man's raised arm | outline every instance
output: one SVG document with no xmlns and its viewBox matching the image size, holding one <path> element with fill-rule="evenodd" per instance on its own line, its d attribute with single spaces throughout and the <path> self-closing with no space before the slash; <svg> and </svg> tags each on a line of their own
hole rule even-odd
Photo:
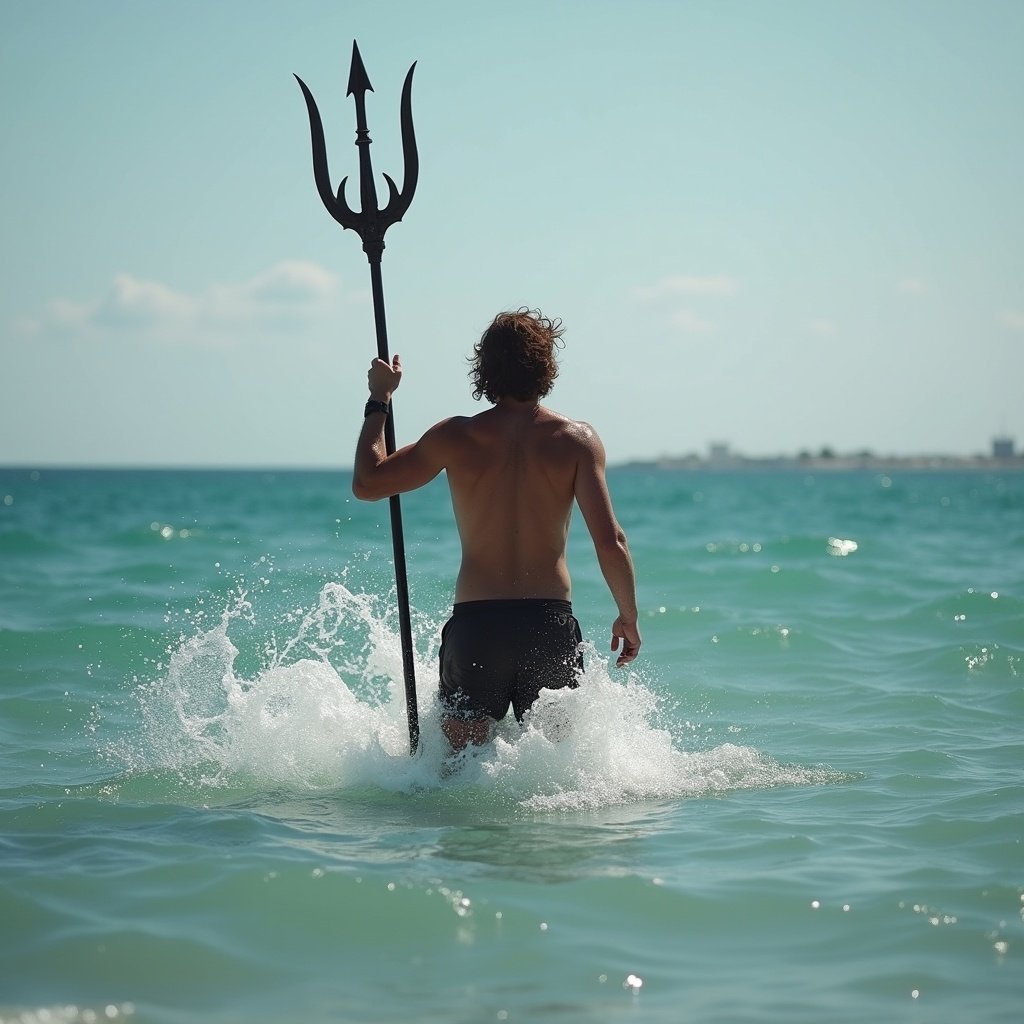
<svg viewBox="0 0 1024 1024">
<path fill-rule="evenodd" d="M 441 433 L 445 422 L 430 428 L 420 440 L 387 456 L 384 431 L 392 394 L 399 385 L 403 372 L 399 356 L 395 355 L 391 365 L 379 359 L 373 360 L 368 375 L 370 397 L 357 443 L 353 467 L 352 491 L 358 499 L 373 501 L 412 490 L 429 483 L 444 467 Z"/>
</svg>

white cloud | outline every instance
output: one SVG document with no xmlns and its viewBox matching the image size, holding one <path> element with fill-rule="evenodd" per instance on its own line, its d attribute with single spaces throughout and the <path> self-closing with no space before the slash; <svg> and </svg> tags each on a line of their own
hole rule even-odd
<svg viewBox="0 0 1024 1024">
<path fill-rule="evenodd" d="M 204 290 L 192 293 L 177 290 L 161 282 L 142 279 L 127 273 L 116 274 L 106 292 L 92 301 L 76 302 L 61 298 L 53 299 L 40 314 L 22 317 L 15 325 L 22 335 L 37 336 L 50 333 L 90 336 L 124 333 L 138 339 L 171 337 L 202 342 L 231 341 L 234 329 L 273 331 L 296 326 L 336 310 L 343 296 L 339 278 L 316 263 L 285 260 L 244 281 L 214 284 Z"/>
<path fill-rule="evenodd" d="M 702 319 L 690 309 L 678 309 L 671 316 L 670 321 L 672 326 L 685 333 L 708 333 L 715 329 L 713 324 Z"/>
<path fill-rule="evenodd" d="M 63 322 L 70 325 L 94 325 L 101 328 L 124 327 L 135 329 L 146 329 L 158 326 L 181 326 L 194 321 L 202 302 L 158 282 L 140 280 L 128 274 L 122 273 L 115 276 L 111 287 L 103 297 L 91 305 L 79 305 L 63 302 L 64 313 Z"/>
<path fill-rule="evenodd" d="M 331 305 L 338 296 L 339 284 L 337 277 L 317 264 L 297 261 L 286 261 L 277 264 L 247 281 L 235 284 L 217 285 L 210 289 L 204 313 L 217 320 L 244 321 L 262 315 L 288 313 L 302 315 L 318 312 Z"/>
<path fill-rule="evenodd" d="M 677 294 L 725 296 L 734 294 L 738 289 L 738 280 L 726 275 L 670 275 L 648 286 L 637 286 L 632 289 L 632 294 L 635 299 L 646 301 Z"/>
<path fill-rule="evenodd" d="M 1003 310 L 998 317 L 998 323 L 1002 326 L 1013 331 L 1024 331 L 1024 312 L 1017 310 Z"/>
</svg>

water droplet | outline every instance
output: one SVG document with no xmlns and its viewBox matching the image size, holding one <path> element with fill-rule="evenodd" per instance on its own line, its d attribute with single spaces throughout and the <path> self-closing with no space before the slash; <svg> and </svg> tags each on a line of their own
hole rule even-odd
<svg viewBox="0 0 1024 1024">
<path fill-rule="evenodd" d="M 827 550 L 828 554 L 834 557 L 846 557 L 858 550 L 859 545 L 855 540 L 833 537 L 828 537 Z"/>
</svg>

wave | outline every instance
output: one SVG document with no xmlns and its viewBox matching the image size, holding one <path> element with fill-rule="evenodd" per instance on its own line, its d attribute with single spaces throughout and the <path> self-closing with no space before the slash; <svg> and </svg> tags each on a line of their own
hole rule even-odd
<svg viewBox="0 0 1024 1024">
<path fill-rule="evenodd" d="M 485 805 L 541 811 L 579 810 L 632 802 L 709 795 L 737 789 L 829 784 L 843 777 L 827 768 L 783 764 L 753 748 L 729 744 L 695 752 L 681 747 L 682 730 L 656 692 L 636 673 L 616 673 L 592 647 L 585 654 L 587 668 L 578 690 L 544 690 L 522 726 L 510 715 L 496 726 L 491 741 L 453 758 L 441 733 L 435 690 L 438 622 L 414 615 L 421 736 L 417 756 L 409 757 L 401 651 L 392 609 L 378 597 L 353 593 L 340 583 L 328 583 L 311 611 L 296 609 L 277 627 L 284 635 L 259 654 L 259 666 L 246 675 L 234 637 L 255 615 L 246 595 L 240 592 L 212 628 L 198 629 L 172 649 L 164 672 L 134 688 L 134 725 L 105 747 L 104 755 L 122 771 L 106 790 L 114 796 L 133 779 L 167 777 L 179 799 L 185 791 L 204 801 L 218 790 L 414 793 L 436 799 L 472 797 Z"/>
</svg>

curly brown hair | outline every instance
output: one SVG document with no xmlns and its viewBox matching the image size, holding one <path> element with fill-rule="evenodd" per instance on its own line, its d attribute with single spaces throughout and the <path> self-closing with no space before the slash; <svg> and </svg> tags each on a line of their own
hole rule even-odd
<svg viewBox="0 0 1024 1024">
<path fill-rule="evenodd" d="M 538 311 L 523 307 L 514 312 L 499 313 L 474 347 L 469 375 L 473 383 L 473 396 L 477 401 L 483 396 L 495 404 L 504 396 L 524 401 L 538 400 L 550 392 L 558 373 L 554 349 L 562 345 L 563 328 L 560 319 L 549 320 Z"/>
</svg>

